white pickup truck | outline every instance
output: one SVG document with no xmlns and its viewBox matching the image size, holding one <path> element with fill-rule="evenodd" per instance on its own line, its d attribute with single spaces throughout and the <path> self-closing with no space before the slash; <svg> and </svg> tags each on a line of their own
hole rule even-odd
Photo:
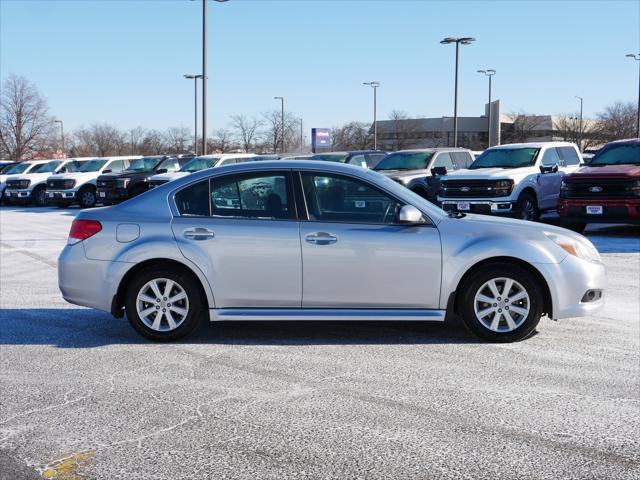
<svg viewBox="0 0 640 480">
<path fill-rule="evenodd" d="M 441 178 L 441 188 L 438 195 L 438 202 L 444 210 L 485 214 L 514 216 L 527 220 L 538 220 L 541 211 L 557 209 L 561 183 L 564 176 L 578 169 L 582 161 L 581 153 L 575 144 L 564 142 L 542 142 L 503 145 L 490 148 L 484 152 L 466 169 L 451 172 Z"/>
</svg>

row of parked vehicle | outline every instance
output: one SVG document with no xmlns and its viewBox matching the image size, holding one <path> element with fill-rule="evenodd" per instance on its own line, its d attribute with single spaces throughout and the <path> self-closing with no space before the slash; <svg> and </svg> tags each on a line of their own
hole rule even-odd
<svg viewBox="0 0 640 480">
<path fill-rule="evenodd" d="M 144 157 L 140 156 L 29 161 L 5 165 L 0 172 L 0 192 L 5 202 L 41 205 L 51 204 L 63 207 L 76 203 L 85 209 L 99 204 L 110 205 L 134 197 L 150 189 L 201 170 L 237 163 L 281 159 L 306 159 L 344 163 L 372 169 L 394 180 L 447 211 L 512 216 L 526 220 L 536 221 L 543 211 L 557 210 L 561 218 L 574 230 L 582 231 L 587 223 L 640 223 L 640 138 L 609 143 L 591 158 L 585 160 L 575 144 L 564 142 L 523 143 L 497 146 L 478 153 L 462 148 L 439 148 L 406 150 L 389 153 L 378 151 L 329 152 L 312 155 L 263 155 L 235 153 L 199 156 L 184 155 Z"/>
</svg>

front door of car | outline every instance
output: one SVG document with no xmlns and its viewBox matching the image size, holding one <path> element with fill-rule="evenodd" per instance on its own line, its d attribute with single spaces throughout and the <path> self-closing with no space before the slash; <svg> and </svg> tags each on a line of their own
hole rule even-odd
<svg viewBox="0 0 640 480">
<path fill-rule="evenodd" d="M 349 177 L 325 173 L 301 172 L 300 177 L 308 220 L 300 221 L 300 233 L 303 261 L 303 308 L 438 308 L 441 276 L 441 249 L 439 232 L 435 227 L 426 225 L 412 226 L 397 224 L 397 213 L 402 203 L 390 195 L 363 181 Z"/>
<path fill-rule="evenodd" d="M 172 227 L 175 238 L 182 253 L 202 270 L 209 280 L 214 296 L 216 308 L 261 307 L 279 307 L 300 308 L 302 295 L 302 266 L 299 234 L 291 190 L 291 175 L 286 171 L 270 171 L 219 176 L 193 184 L 177 192 L 174 197 L 179 215 L 174 216 Z"/>
<path fill-rule="evenodd" d="M 547 148 L 544 153 L 540 164 L 543 168 L 549 170 L 545 172 L 541 171 L 538 177 L 538 204 L 540 209 L 551 209 L 556 208 L 558 201 L 561 183 L 564 172 L 562 169 L 562 161 L 556 148 Z M 550 170 L 555 168 L 555 172 Z"/>
</svg>

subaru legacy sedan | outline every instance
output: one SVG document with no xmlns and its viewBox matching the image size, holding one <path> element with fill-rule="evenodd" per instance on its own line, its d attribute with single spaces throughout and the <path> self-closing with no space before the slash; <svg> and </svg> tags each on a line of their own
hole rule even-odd
<svg viewBox="0 0 640 480">
<path fill-rule="evenodd" d="M 117 206 L 81 211 L 72 224 L 67 244 L 59 258 L 59 288 L 68 302 L 110 312 L 118 318 L 126 314 L 135 331 L 154 341 L 170 341 L 189 335 L 205 316 L 211 321 L 270 320 L 338 320 L 443 321 L 450 315 L 460 316 L 469 330 L 487 341 L 506 342 L 524 339 L 533 332 L 544 313 L 554 320 L 591 314 L 602 309 L 607 281 L 605 268 L 595 247 L 585 237 L 565 229 L 518 220 L 457 213 L 449 214 L 385 176 L 359 167 L 329 162 L 279 160 L 239 164 L 201 171 L 156 188 Z"/>
</svg>

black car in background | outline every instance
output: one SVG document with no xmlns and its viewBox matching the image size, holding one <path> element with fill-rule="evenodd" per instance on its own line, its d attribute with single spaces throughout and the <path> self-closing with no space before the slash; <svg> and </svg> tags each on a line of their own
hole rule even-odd
<svg viewBox="0 0 640 480">
<path fill-rule="evenodd" d="M 152 156 L 140 158 L 132 161 L 128 168 L 119 173 L 105 174 L 99 176 L 97 180 L 97 201 L 106 205 L 118 203 L 143 193 L 149 189 L 149 178 L 154 175 L 162 173 L 173 172 L 179 169 L 190 160 L 195 157 L 192 155 L 178 155 L 174 156 Z"/>
<path fill-rule="evenodd" d="M 310 160 L 329 161 L 350 164 L 360 166 L 367 168 L 374 168 L 387 154 L 386 152 L 378 150 L 362 150 L 360 151 L 328 152 L 315 154 L 308 159 Z"/>
</svg>

